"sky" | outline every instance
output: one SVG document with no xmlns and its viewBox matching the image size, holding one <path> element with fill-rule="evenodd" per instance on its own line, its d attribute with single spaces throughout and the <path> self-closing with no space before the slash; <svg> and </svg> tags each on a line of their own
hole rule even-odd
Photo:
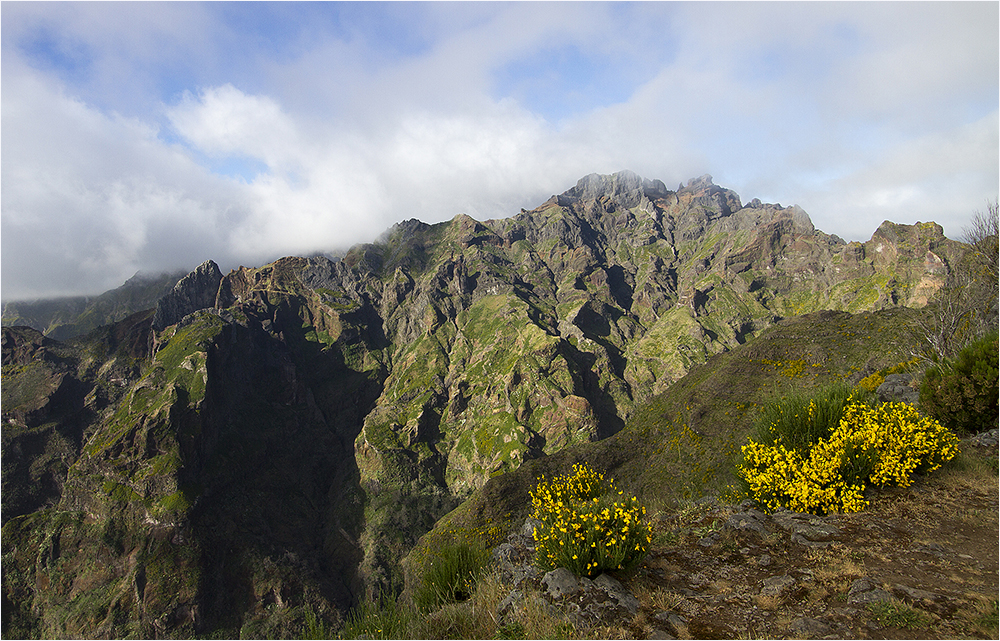
<svg viewBox="0 0 1000 641">
<path fill-rule="evenodd" d="M 101 293 L 136 274 L 190 268 L 212 258 L 224 269 L 261 265 L 282 256 L 335 252 L 374 239 L 396 222 L 414 218 L 433 224 L 465 213 L 479 220 L 505 217 L 539 205 L 588 174 L 630 170 L 673 187 L 705 173 L 743 199 L 802 206 L 818 229 L 851 240 L 868 240 L 884 219 L 907 224 L 936 220 L 953 239 L 1000 193 L 1000 5 L 996 2 L 650 2 L 384 3 L 6 2 L 0 3 L 0 292 L 4 300 Z"/>
</svg>

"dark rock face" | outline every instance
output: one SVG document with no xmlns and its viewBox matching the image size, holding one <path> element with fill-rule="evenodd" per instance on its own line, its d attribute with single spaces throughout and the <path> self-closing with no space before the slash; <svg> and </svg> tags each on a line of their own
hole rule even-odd
<svg viewBox="0 0 1000 641">
<path fill-rule="evenodd" d="M 178 282 L 171 291 L 157 303 L 152 325 L 153 329 L 160 331 L 177 322 L 187 315 L 196 311 L 214 306 L 219 292 L 219 285 L 222 280 L 222 274 L 217 264 L 210 260 L 205 262 Z"/>
</svg>

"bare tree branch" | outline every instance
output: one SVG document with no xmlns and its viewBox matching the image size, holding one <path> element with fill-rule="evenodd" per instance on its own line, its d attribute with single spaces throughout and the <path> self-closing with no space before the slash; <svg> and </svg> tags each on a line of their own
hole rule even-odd
<svg viewBox="0 0 1000 641">
<path fill-rule="evenodd" d="M 923 349 L 915 355 L 928 361 L 941 362 L 954 357 L 966 345 L 985 332 L 996 329 L 1000 289 L 997 284 L 1000 261 L 998 201 L 988 203 L 987 213 L 975 212 L 969 227 L 964 229 L 964 240 L 969 247 L 958 264 L 951 266 L 951 270 L 935 301 L 929 306 L 926 320 L 917 322 L 914 329 L 923 343 Z"/>
</svg>

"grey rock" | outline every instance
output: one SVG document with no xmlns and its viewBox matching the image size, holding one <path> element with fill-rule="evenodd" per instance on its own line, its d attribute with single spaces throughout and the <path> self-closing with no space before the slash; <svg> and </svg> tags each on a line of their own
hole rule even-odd
<svg viewBox="0 0 1000 641">
<path fill-rule="evenodd" d="M 919 400 L 919 390 L 911 386 L 913 380 L 913 376 L 909 374 L 891 374 L 886 377 L 884 382 L 880 385 L 876 391 L 877 396 L 881 402 L 904 402 L 910 404 L 916 404 Z"/>
<path fill-rule="evenodd" d="M 767 515 L 760 511 L 751 507 L 747 507 L 741 511 L 733 514 L 728 517 L 726 524 L 730 528 L 741 531 L 752 531 L 765 538 L 773 534 L 773 528 L 767 524 Z"/>
<path fill-rule="evenodd" d="M 555 600 L 563 598 L 565 596 L 575 594 L 580 591 L 580 581 L 571 571 L 566 568 L 558 568 L 548 572 L 542 578 L 542 584 L 548 595 Z"/>
<path fill-rule="evenodd" d="M 914 603 L 918 603 L 922 608 L 940 615 L 945 615 L 949 614 L 955 610 L 955 606 L 951 599 L 944 595 L 900 584 L 895 584 L 892 590 L 893 594 L 898 597 Z"/>
<path fill-rule="evenodd" d="M 895 584 L 893 587 L 893 591 L 899 593 L 912 600 L 936 601 L 943 598 L 942 595 L 927 591 L 911 587 L 901 584 Z"/>
<path fill-rule="evenodd" d="M 494 548 L 491 554 L 491 561 L 499 571 L 501 582 L 518 588 L 525 580 L 533 580 L 540 578 L 540 572 L 534 563 L 535 549 L 535 542 L 532 534 L 537 521 L 529 518 L 522 526 L 520 530 L 510 534 L 505 542 Z"/>
<path fill-rule="evenodd" d="M 809 547 L 827 547 L 841 534 L 840 529 L 831 523 L 825 518 L 803 513 L 792 512 L 787 510 L 779 510 L 772 515 L 773 521 L 783 529 L 789 532 L 791 540 L 795 543 Z"/>
<path fill-rule="evenodd" d="M 871 603 L 886 601 L 890 600 L 892 596 L 889 592 L 877 587 L 869 578 L 860 578 L 853 582 L 848 594 L 848 603 L 865 605 Z"/>
<path fill-rule="evenodd" d="M 814 618 L 805 617 L 801 617 L 791 621 L 787 628 L 788 634 L 794 638 L 809 639 L 822 638 L 831 634 L 832 630 L 830 626 L 822 621 Z"/>
<path fill-rule="evenodd" d="M 533 542 L 534 538 L 534 532 L 536 528 L 543 525 L 541 521 L 529 517 L 525 521 L 521 529 L 520 534 L 531 539 Z"/>
<path fill-rule="evenodd" d="M 625 608 L 631 614 L 638 612 L 640 605 L 638 599 L 627 590 L 624 587 L 617 579 L 605 573 L 598 576 L 592 583 L 602 589 L 620 606 Z"/>
<path fill-rule="evenodd" d="M 794 578 L 786 574 L 784 575 L 779 575 L 766 578 L 763 582 L 763 586 L 760 592 L 761 596 L 780 596 L 792 587 L 796 582 Z"/>
<path fill-rule="evenodd" d="M 660 625 L 664 626 L 668 632 L 679 637 L 684 637 L 688 636 L 688 630 L 687 621 L 684 617 L 680 616 L 675 613 L 667 611 L 662 611 L 653 615 L 653 619 Z"/>
<path fill-rule="evenodd" d="M 772 562 L 771 556 L 767 554 L 762 554 L 757 560 L 757 564 L 761 567 L 765 567 L 769 566 Z"/>
<path fill-rule="evenodd" d="M 717 543 L 717 537 L 708 536 L 700 539 L 697 543 L 700 547 L 706 548 L 710 548 Z"/>
<path fill-rule="evenodd" d="M 215 306 L 220 284 L 223 277 L 217 264 L 210 260 L 203 263 L 177 283 L 172 290 L 157 302 L 152 322 L 153 329 L 160 331 L 176 323 L 186 316 L 197 311 Z"/>
<path fill-rule="evenodd" d="M 519 589 L 514 589 L 497 605 L 497 616 L 498 620 L 504 619 L 507 615 L 512 613 L 519 608 L 524 599 L 523 593 Z"/>
<path fill-rule="evenodd" d="M 943 556 L 949 552 L 949 550 L 940 544 L 934 542 L 920 546 L 915 550 L 940 557 Z"/>
<path fill-rule="evenodd" d="M 651 210 L 651 204 L 646 196 L 660 197 L 666 194 L 667 190 L 664 184 L 660 180 L 653 181 L 642 178 L 633 172 L 625 170 L 609 175 L 591 174 L 579 180 L 576 187 L 563 194 L 563 198 L 595 199 L 606 198 L 617 208 L 625 210 L 646 204 L 645 211 Z"/>
</svg>

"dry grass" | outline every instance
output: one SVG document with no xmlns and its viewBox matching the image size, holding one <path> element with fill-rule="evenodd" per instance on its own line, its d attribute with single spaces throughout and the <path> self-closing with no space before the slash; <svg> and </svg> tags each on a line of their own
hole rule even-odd
<svg viewBox="0 0 1000 641">
<path fill-rule="evenodd" d="M 852 552 L 842 546 L 837 546 L 828 549 L 812 551 L 809 555 L 810 560 L 814 563 L 813 576 L 818 582 L 836 584 L 864 576 L 866 572 L 863 564 L 852 558 Z"/>
<path fill-rule="evenodd" d="M 980 594 L 973 593 L 968 595 L 971 607 L 960 612 L 959 616 L 961 627 L 968 635 L 978 638 L 1000 639 L 1000 624 L 998 624 L 998 602 L 996 598 L 990 599 Z"/>
<path fill-rule="evenodd" d="M 605 639 L 633 639 L 637 638 L 633 631 L 633 627 L 626 627 L 602 625 L 591 629 L 588 633 L 588 638 Z M 634 620 L 632 626 L 644 631 L 645 627 L 636 625 Z M 652 627 L 646 626 L 651 633 Z M 645 638 L 645 635 L 639 638 Z"/>
<path fill-rule="evenodd" d="M 778 609 L 782 605 L 782 601 L 781 597 L 774 595 L 763 595 L 757 594 L 752 597 L 755 604 L 761 609 L 769 611 L 773 611 Z"/>
<path fill-rule="evenodd" d="M 634 594 L 640 603 L 641 606 L 655 612 L 676 610 L 684 601 L 684 597 L 670 590 L 664 589 L 646 581 L 637 582 L 632 586 Z"/>
<path fill-rule="evenodd" d="M 462 638 L 492 638 L 497 634 L 498 626 L 496 615 L 496 607 L 508 592 L 500 582 L 498 574 L 494 572 L 481 577 L 471 598 L 467 601 L 447 605 L 423 617 L 418 617 L 412 628 L 413 638 L 425 639 Z"/>
</svg>

